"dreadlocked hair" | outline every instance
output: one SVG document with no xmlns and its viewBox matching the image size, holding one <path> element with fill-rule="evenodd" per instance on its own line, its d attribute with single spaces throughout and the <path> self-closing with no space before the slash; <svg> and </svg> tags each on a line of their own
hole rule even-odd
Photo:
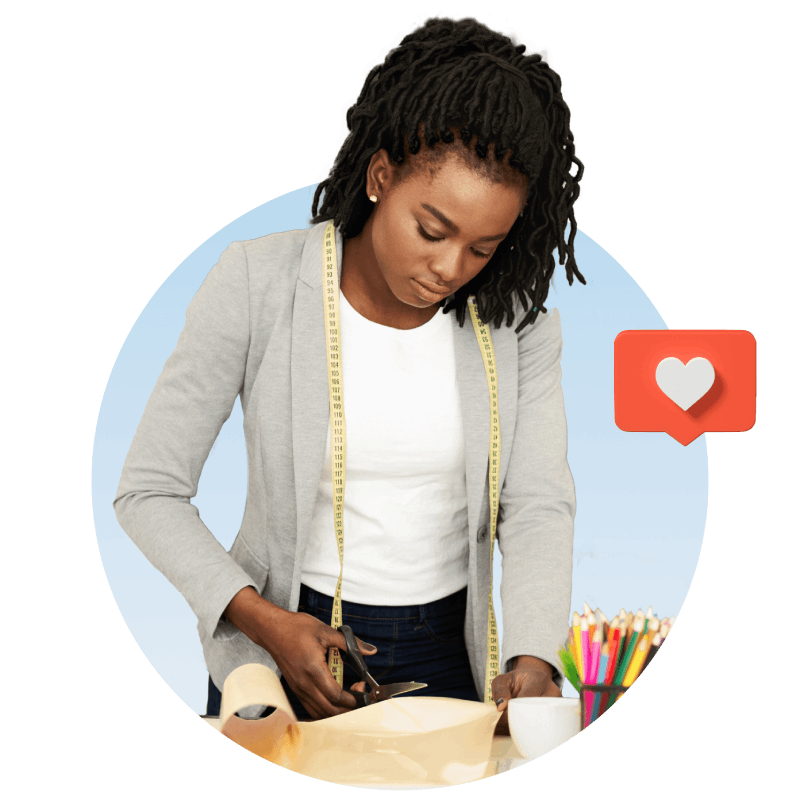
<svg viewBox="0 0 800 800">
<path fill-rule="evenodd" d="M 373 154 L 384 148 L 396 166 L 402 168 L 410 154 L 451 144 L 458 135 L 467 147 L 494 172 L 504 166 L 521 174 L 527 183 L 527 200 L 522 213 L 479 275 L 459 289 L 445 311 L 455 310 L 460 326 L 465 324 L 468 296 L 475 295 L 481 320 L 496 327 L 513 325 L 515 296 L 525 312 L 516 332 L 535 322 L 539 312 L 547 313 L 544 305 L 555 268 L 555 250 L 571 285 L 574 277 L 586 284 L 576 265 L 574 250 L 576 224 L 573 209 L 584 167 L 575 156 L 569 109 L 561 95 L 561 78 L 536 54 L 525 56 L 525 47 L 471 19 L 455 20 L 434 17 L 408 36 L 369 73 L 356 103 L 347 112 L 348 135 L 327 178 L 318 185 L 312 204 L 312 225 L 332 218 L 345 239 L 359 235 L 374 206 L 366 196 L 366 171 Z"/>
</svg>

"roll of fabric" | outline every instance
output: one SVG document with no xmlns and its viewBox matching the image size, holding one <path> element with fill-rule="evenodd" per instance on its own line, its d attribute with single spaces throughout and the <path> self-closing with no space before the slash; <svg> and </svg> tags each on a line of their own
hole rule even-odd
<svg viewBox="0 0 800 800">
<path fill-rule="evenodd" d="M 330 718 L 311 722 L 298 722 L 275 672 L 261 664 L 246 664 L 233 671 L 223 685 L 219 725 L 222 733 L 250 751 L 278 765 L 321 780 L 356 786 L 418 788 L 466 783 L 493 774 L 490 762 L 493 732 L 501 714 L 490 704 L 450 698 L 426 697 L 398 697 Z M 261 720 L 236 717 L 238 711 L 254 705 L 275 707 L 276 711 Z"/>
</svg>

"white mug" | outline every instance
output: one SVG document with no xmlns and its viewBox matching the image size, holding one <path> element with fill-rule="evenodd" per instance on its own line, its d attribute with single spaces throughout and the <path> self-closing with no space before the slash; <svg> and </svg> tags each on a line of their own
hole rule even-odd
<svg viewBox="0 0 800 800">
<path fill-rule="evenodd" d="M 565 742 L 581 730 L 580 709 L 580 700 L 576 698 L 550 697 L 537 697 L 535 698 L 514 698 L 509 701 L 508 717 L 511 736 L 515 746 L 523 757 L 530 760 L 539 757 Z"/>
</svg>

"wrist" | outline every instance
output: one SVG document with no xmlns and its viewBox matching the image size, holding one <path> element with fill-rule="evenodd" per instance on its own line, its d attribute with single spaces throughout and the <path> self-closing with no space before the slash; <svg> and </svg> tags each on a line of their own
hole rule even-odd
<svg viewBox="0 0 800 800">
<path fill-rule="evenodd" d="M 552 679 L 554 672 L 551 664 L 537 657 L 526 655 L 522 655 L 515 657 L 512 661 L 512 669 L 524 669 L 543 672 Z"/>
</svg>

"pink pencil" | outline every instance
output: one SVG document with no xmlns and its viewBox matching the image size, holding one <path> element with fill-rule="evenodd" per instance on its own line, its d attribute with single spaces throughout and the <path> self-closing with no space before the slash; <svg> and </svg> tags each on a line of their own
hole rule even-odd
<svg viewBox="0 0 800 800">
<path fill-rule="evenodd" d="M 581 640 L 580 644 L 582 652 L 582 659 L 584 667 L 584 682 L 588 683 L 589 663 L 590 647 L 588 625 L 588 621 L 585 616 L 581 616 L 580 625 L 580 632 Z"/>
<path fill-rule="evenodd" d="M 589 656 L 589 621 L 584 613 L 581 616 L 581 654 L 583 657 L 583 674 L 581 677 L 581 683 L 591 683 L 589 676 L 591 673 L 592 665 Z M 591 708 L 595 702 L 589 702 L 594 696 L 594 692 L 585 692 L 583 699 L 584 704 L 587 708 Z"/>
<path fill-rule="evenodd" d="M 593 684 L 597 682 L 600 656 L 603 640 L 603 634 L 602 627 L 598 627 L 593 634 L 591 645 L 589 652 L 588 667 L 586 673 L 586 684 Z M 584 727 L 586 727 L 591 723 L 594 704 L 594 692 L 587 691 L 584 698 L 585 718 Z"/>
</svg>

